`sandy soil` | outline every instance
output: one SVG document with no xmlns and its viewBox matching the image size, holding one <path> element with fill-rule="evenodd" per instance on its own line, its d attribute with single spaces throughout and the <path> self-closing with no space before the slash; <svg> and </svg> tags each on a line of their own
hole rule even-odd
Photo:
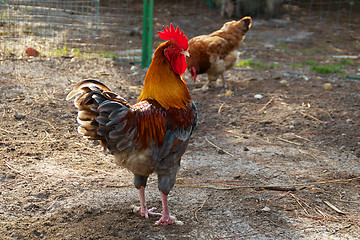
<svg viewBox="0 0 360 240">
<path fill-rule="evenodd" d="M 208 92 L 197 91 L 204 82 L 192 83 L 185 74 L 190 91 L 199 111 L 199 122 L 188 149 L 182 160 L 182 168 L 178 175 L 178 181 L 169 196 L 169 204 L 172 214 L 185 223 L 181 226 L 154 227 L 155 217 L 145 219 L 132 213 L 132 204 L 138 205 L 137 191 L 132 185 L 132 174 L 116 166 L 111 156 L 105 155 L 97 143 L 86 141 L 77 134 L 76 112 L 72 102 L 65 102 L 65 96 L 78 81 L 87 78 L 98 79 L 134 104 L 139 95 L 146 71 L 133 64 L 102 59 L 81 58 L 16 57 L 5 54 L 0 62 L 0 196 L 0 239 L 237 239 L 360 239 L 360 232 L 360 159 L 360 105 L 359 58 L 344 67 L 344 73 L 318 74 L 302 63 L 310 58 L 325 63 L 337 61 L 332 55 L 357 55 L 360 36 L 353 25 L 346 25 L 346 35 L 320 25 L 310 26 L 305 23 L 293 23 L 300 31 L 278 28 L 275 34 L 284 38 L 297 36 L 306 40 L 303 45 L 289 40 L 285 45 L 272 42 L 268 37 L 277 22 L 257 21 L 245 41 L 247 46 L 242 59 L 253 58 L 265 64 L 277 62 L 278 67 L 236 67 L 227 73 L 231 92 L 226 92 L 222 87 L 212 86 Z M 151 176 L 147 190 L 147 205 L 162 208 L 157 188 L 156 176 Z M 324 90 L 323 83 L 331 83 L 332 90 Z M 254 98 L 259 93 L 263 98 Z"/>
</svg>

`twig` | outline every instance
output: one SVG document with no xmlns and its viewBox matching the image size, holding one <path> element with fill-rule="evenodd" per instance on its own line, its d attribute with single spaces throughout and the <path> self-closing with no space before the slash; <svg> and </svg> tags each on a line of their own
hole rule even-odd
<svg viewBox="0 0 360 240">
<path fill-rule="evenodd" d="M 247 186 L 237 187 L 229 187 L 223 188 L 212 186 L 195 185 L 185 185 L 179 184 L 174 186 L 177 186 L 175 187 L 186 188 L 202 188 L 207 189 L 224 190 L 231 190 L 239 188 L 253 188 L 249 186 L 245 187 Z"/>
<path fill-rule="evenodd" d="M 195 185 L 186 185 L 180 184 L 176 185 L 177 187 L 184 188 L 188 187 L 189 188 L 202 188 L 220 190 L 230 190 L 246 188 L 257 188 L 261 189 L 272 188 L 276 187 L 279 188 L 291 187 L 304 186 L 308 186 L 325 184 L 334 183 L 342 183 L 349 182 L 360 179 L 360 176 L 348 179 L 343 179 L 329 180 L 314 182 L 308 183 L 288 184 L 271 186 L 263 185 L 239 185 L 235 186 L 221 187 L 223 188 L 213 186 Z"/>
<path fill-rule="evenodd" d="M 269 187 L 265 187 L 263 188 L 267 190 L 280 191 L 284 191 L 288 192 L 289 191 L 294 191 L 298 190 L 294 187 L 285 187 L 271 186 L 267 186 Z"/>
<path fill-rule="evenodd" d="M 302 144 L 294 142 L 291 141 L 280 137 L 278 137 L 276 138 L 284 142 L 285 142 L 299 146 L 303 145 Z"/>
<path fill-rule="evenodd" d="M 313 116 L 300 111 L 300 112 L 304 117 L 308 117 L 320 123 L 323 123 L 323 121 Z"/>
<path fill-rule="evenodd" d="M 329 202 L 328 201 L 324 201 L 325 204 L 338 213 L 342 214 L 346 214 L 346 213 L 342 211 L 335 206 Z"/>
<path fill-rule="evenodd" d="M 25 179 L 22 177 L 18 177 L 20 178 L 16 178 L 11 180 L 6 181 L 2 184 L 0 185 L 4 186 L 11 183 L 21 179 Z"/>
<path fill-rule="evenodd" d="M 302 209 L 303 207 L 304 212 L 308 215 L 309 215 L 308 211 L 306 209 L 300 201 L 294 194 L 290 194 L 296 201 L 299 205 Z"/>
<path fill-rule="evenodd" d="M 225 102 L 223 102 L 220 106 L 218 110 L 218 114 L 220 114 L 223 106 L 224 106 Z"/>
<path fill-rule="evenodd" d="M 309 142 L 313 142 L 313 141 L 307 138 L 294 134 L 288 134 L 295 137 Z"/>
<path fill-rule="evenodd" d="M 299 149 L 297 149 L 299 152 L 310 156 L 314 158 L 315 160 L 319 160 L 319 158 L 313 154 Z"/>
<path fill-rule="evenodd" d="M 46 140 L 45 142 L 46 136 L 44 139 L 40 140 L 25 140 L 11 139 L 11 141 L 0 140 L 0 143 L 25 143 L 23 144 L 32 143 L 43 143 L 56 142 L 60 142 L 60 140 Z"/>
<path fill-rule="evenodd" d="M 266 108 L 274 99 L 274 97 L 273 97 L 259 110 L 257 111 L 260 112 L 261 112 L 266 109 Z"/>
<path fill-rule="evenodd" d="M 234 157 L 234 155 L 224 150 L 213 143 L 205 136 L 205 140 L 211 145 L 217 149 L 222 151 L 232 157 Z"/>
<path fill-rule="evenodd" d="M 7 161 L 4 161 L 6 166 L 10 169 L 19 174 L 26 177 L 33 177 L 33 175 L 29 175 L 21 172 L 22 171 L 17 170 L 10 165 Z"/>
<path fill-rule="evenodd" d="M 195 219 L 199 222 L 199 220 L 197 216 L 197 212 L 203 208 L 208 198 L 208 196 L 203 202 L 200 207 L 196 209 L 194 215 L 195 215 Z"/>
<path fill-rule="evenodd" d="M 49 122 L 49 121 L 38 118 L 33 118 L 36 120 L 41 121 L 46 123 L 50 126 L 55 130 L 57 129 Z"/>
<path fill-rule="evenodd" d="M 117 188 L 130 187 L 134 185 L 132 184 L 124 184 L 120 185 L 106 185 L 106 187 L 113 188 Z"/>
<path fill-rule="evenodd" d="M 309 215 L 290 215 L 292 216 L 299 217 L 310 218 L 315 220 L 319 220 L 336 221 L 345 221 L 356 222 L 360 222 L 360 219 L 344 218 L 327 217 L 321 217 Z"/>
</svg>

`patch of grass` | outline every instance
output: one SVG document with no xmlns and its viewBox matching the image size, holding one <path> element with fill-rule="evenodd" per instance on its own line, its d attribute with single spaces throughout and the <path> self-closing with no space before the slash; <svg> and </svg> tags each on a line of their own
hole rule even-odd
<svg viewBox="0 0 360 240">
<path fill-rule="evenodd" d="M 279 67 L 279 64 L 274 62 L 275 63 L 272 63 L 268 66 L 271 68 L 275 69 Z"/>
<path fill-rule="evenodd" d="M 100 52 L 100 55 L 104 58 L 113 59 L 111 60 L 116 60 L 117 58 L 117 57 L 116 53 L 112 52 Z"/>
<path fill-rule="evenodd" d="M 329 65 L 318 66 L 316 65 L 312 66 L 312 70 L 315 72 L 323 74 L 332 73 L 343 73 L 344 71 L 343 69 L 344 65 L 338 64 L 327 64 Z"/>
<path fill-rule="evenodd" d="M 316 66 L 317 62 L 315 60 L 309 59 L 305 61 L 304 60 L 303 65 L 305 65 Z"/>
<path fill-rule="evenodd" d="M 73 48 L 70 50 L 69 51 L 65 45 L 62 49 L 54 49 L 56 50 L 52 51 L 52 55 L 57 56 L 55 57 L 60 57 L 65 55 L 67 54 L 72 55 L 76 57 L 80 57 L 82 54 L 81 55 L 81 50 L 76 48 Z"/>
<path fill-rule="evenodd" d="M 291 64 L 290 66 L 293 68 L 300 68 L 303 66 L 300 64 Z"/>
<path fill-rule="evenodd" d="M 345 65 L 350 65 L 355 63 L 351 61 L 346 59 L 342 59 L 340 62 L 340 63 L 329 64 L 323 65 L 319 65 L 316 60 L 310 59 L 309 59 L 301 63 L 302 68 L 303 67 L 310 66 L 310 69 L 315 72 L 318 73 L 322 74 L 333 73 L 344 73 L 344 69 L 343 69 Z M 295 66 L 298 67 L 298 66 L 299 65 Z"/>
<path fill-rule="evenodd" d="M 238 62 L 237 66 L 240 67 L 250 66 L 253 61 L 249 59 L 247 60 L 243 60 Z"/>
<path fill-rule="evenodd" d="M 275 48 L 279 50 L 281 50 L 285 53 L 289 53 L 289 44 L 286 42 L 278 42 L 275 44 Z"/>
<path fill-rule="evenodd" d="M 263 69 L 269 67 L 267 65 L 260 62 L 252 62 L 250 66 L 257 69 Z"/>
<path fill-rule="evenodd" d="M 260 69 L 264 69 L 269 67 L 269 66 L 260 62 L 251 60 L 252 59 L 247 59 L 249 60 L 243 60 L 238 62 L 237 66 L 242 67 L 248 66 L 253 68 Z"/>
<path fill-rule="evenodd" d="M 74 54 L 75 57 L 79 57 L 81 54 L 81 53 L 80 49 L 73 48 L 71 51 L 73 55 Z"/>
<path fill-rule="evenodd" d="M 64 46 L 63 49 L 56 49 L 53 53 L 54 55 L 59 57 L 68 53 L 66 46 Z"/>
<path fill-rule="evenodd" d="M 302 51 L 303 54 L 306 55 L 315 55 L 320 53 L 326 51 L 326 47 L 311 47 L 313 48 L 309 48 Z"/>
<path fill-rule="evenodd" d="M 356 42 L 355 45 L 356 48 L 360 48 L 360 42 Z"/>
<path fill-rule="evenodd" d="M 341 59 L 340 62 L 341 64 L 346 65 L 355 65 L 355 62 L 348 59 Z"/>
</svg>

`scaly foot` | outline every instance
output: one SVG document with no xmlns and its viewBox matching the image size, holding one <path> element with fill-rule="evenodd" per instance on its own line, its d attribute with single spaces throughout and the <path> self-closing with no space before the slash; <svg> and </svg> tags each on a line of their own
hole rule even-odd
<svg viewBox="0 0 360 240">
<path fill-rule="evenodd" d="M 142 216 L 146 217 L 144 218 L 149 218 L 149 214 L 151 216 L 160 216 L 163 214 L 155 212 L 157 209 L 155 208 L 146 209 L 148 208 L 142 208 L 138 206 L 133 206 L 133 212 L 141 215 Z"/>
<path fill-rule="evenodd" d="M 156 225 L 183 225 L 184 223 L 180 221 L 176 220 L 176 218 L 172 216 L 167 215 L 163 215 L 155 224 Z"/>
</svg>

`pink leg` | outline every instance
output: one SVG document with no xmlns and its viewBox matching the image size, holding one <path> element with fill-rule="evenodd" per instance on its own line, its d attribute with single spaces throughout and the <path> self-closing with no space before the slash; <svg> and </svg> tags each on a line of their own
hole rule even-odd
<svg viewBox="0 0 360 240">
<path fill-rule="evenodd" d="M 159 213 L 155 213 L 156 208 L 147 209 L 146 205 L 145 196 L 145 187 L 141 186 L 139 189 L 139 196 L 141 207 L 140 205 L 140 210 L 137 210 L 137 214 L 138 213 L 148 219 L 149 215 L 162 215 Z"/>
<path fill-rule="evenodd" d="M 221 76 L 223 83 L 224 88 L 226 89 L 227 87 L 227 81 L 224 75 L 224 73 L 222 73 Z"/>
<path fill-rule="evenodd" d="M 162 206 L 163 208 L 162 213 L 162 217 L 154 224 L 157 225 L 169 225 L 176 224 L 176 220 L 175 219 L 170 217 L 169 213 L 168 206 L 167 196 L 160 191 L 161 196 L 162 200 Z"/>
</svg>

